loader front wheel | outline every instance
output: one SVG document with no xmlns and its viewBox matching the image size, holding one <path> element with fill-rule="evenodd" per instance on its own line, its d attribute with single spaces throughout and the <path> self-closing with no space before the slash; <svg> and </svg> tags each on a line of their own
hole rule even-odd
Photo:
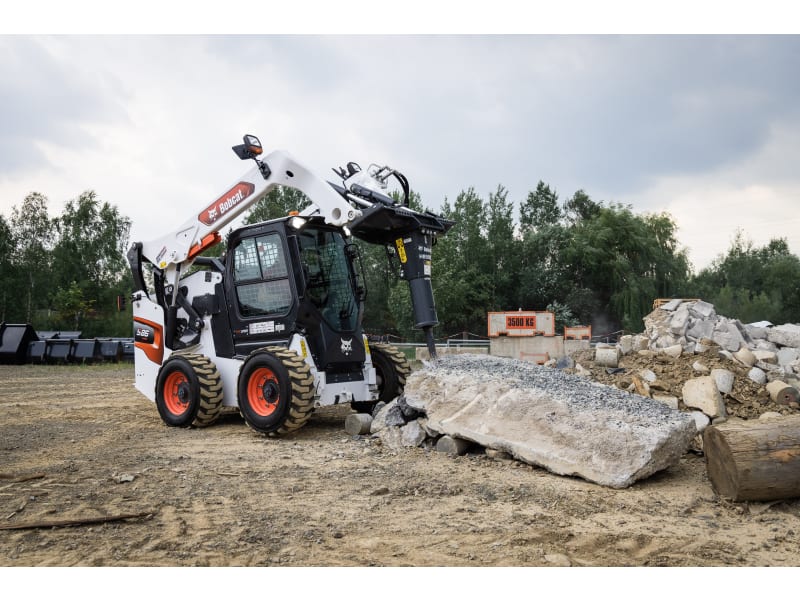
<svg viewBox="0 0 800 600">
<path fill-rule="evenodd" d="M 351 407 L 358 412 L 370 413 L 378 402 L 389 403 L 403 392 L 406 380 L 412 371 L 405 354 L 395 347 L 387 344 L 371 344 L 370 349 L 373 366 L 376 371 L 376 380 L 378 388 L 378 400 L 374 402 L 353 402 Z"/>
<path fill-rule="evenodd" d="M 238 399 L 240 412 L 249 426 L 257 432 L 265 434 L 278 435 L 292 432 L 303 426 L 311 416 L 314 406 L 314 379 L 308 366 L 296 352 L 283 347 L 268 347 L 253 352 L 246 360 L 241 369 L 238 383 Z"/>
<path fill-rule="evenodd" d="M 156 385 L 156 403 L 160 416 L 165 424 L 175 427 L 203 427 L 212 424 L 219 415 L 222 402 L 222 382 L 216 366 L 205 356 L 196 354 L 174 354 L 161 366 Z"/>
</svg>

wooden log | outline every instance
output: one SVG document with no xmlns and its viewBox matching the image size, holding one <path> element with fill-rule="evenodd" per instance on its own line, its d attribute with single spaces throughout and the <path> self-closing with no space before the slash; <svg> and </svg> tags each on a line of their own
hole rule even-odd
<svg viewBox="0 0 800 600">
<path fill-rule="evenodd" d="M 22 523 L 6 524 L 0 525 L 0 530 L 15 530 L 66 527 L 84 525 L 99 524 L 131 519 L 135 519 L 152 516 L 153 512 L 148 510 L 148 512 L 119 514 L 110 516 L 98 517 L 79 517 L 70 519 L 41 521 Z"/>
<path fill-rule="evenodd" d="M 368 434 L 370 431 L 371 424 L 373 420 L 369 414 L 359 413 L 348 415 L 345 420 L 345 431 L 351 435 L 361 435 Z"/>
<path fill-rule="evenodd" d="M 42 473 L 38 473 L 29 475 L 16 475 L 0 473 L 0 479 L 14 483 L 24 482 L 36 479 L 46 478 L 46 474 Z"/>
<path fill-rule="evenodd" d="M 651 393 L 650 391 L 650 387 L 647 382 L 637 375 L 632 375 L 632 381 L 636 391 L 636 393 L 644 397 L 650 397 Z"/>
<path fill-rule="evenodd" d="M 716 493 L 721 497 L 736 501 L 765 501 L 800 497 L 800 415 L 765 421 L 728 422 L 708 427 L 703 433 L 703 440 L 708 476 Z"/>
</svg>

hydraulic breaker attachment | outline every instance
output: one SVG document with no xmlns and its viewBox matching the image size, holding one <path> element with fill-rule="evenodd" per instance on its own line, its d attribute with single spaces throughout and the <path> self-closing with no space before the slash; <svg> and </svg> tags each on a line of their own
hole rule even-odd
<svg viewBox="0 0 800 600">
<path fill-rule="evenodd" d="M 438 323 L 431 281 L 432 248 L 438 235 L 443 235 L 453 226 L 454 222 L 429 212 L 420 213 L 400 204 L 381 202 L 362 209 L 362 215 L 351 222 L 349 227 L 353 235 L 369 243 L 382 244 L 396 257 L 400 265 L 401 275 L 409 284 L 414 317 L 414 327 L 423 329 L 431 358 L 437 358 L 432 329 Z"/>
</svg>

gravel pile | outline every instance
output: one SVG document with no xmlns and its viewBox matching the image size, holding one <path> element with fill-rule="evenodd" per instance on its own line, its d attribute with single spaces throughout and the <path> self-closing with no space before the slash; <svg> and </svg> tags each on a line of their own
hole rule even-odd
<svg viewBox="0 0 800 600">
<path fill-rule="evenodd" d="M 639 415 L 647 419 L 666 419 L 675 418 L 674 411 L 667 406 L 617 388 L 595 382 L 583 377 L 565 372 L 561 370 L 540 366 L 530 362 L 501 357 L 470 355 L 465 354 L 443 357 L 427 367 L 431 371 L 463 376 L 474 379 L 477 383 L 501 380 L 509 387 L 520 390 L 535 390 L 561 402 L 567 409 L 579 411 L 617 411 L 632 415 Z"/>
</svg>

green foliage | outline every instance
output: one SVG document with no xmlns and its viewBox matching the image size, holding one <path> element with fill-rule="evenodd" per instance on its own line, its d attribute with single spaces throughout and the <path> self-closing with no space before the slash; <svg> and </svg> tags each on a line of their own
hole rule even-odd
<svg viewBox="0 0 800 600">
<path fill-rule="evenodd" d="M 594 202 L 583 190 L 579 190 L 574 193 L 571 199 L 566 202 L 564 208 L 564 214 L 566 219 L 569 223 L 574 224 L 583 221 L 587 221 L 597 217 L 603 204 Z"/>
<path fill-rule="evenodd" d="M 559 301 L 553 301 L 547 305 L 546 310 L 554 313 L 555 325 L 556 334 L 563 334 L 564 327 L 571 327 L 579 325 L 579 321 L 573 314 L 569 306 Z"/>
<path fill-rule="evenodd" d="M 440 213 L 456 223 L 433 247 L 432 282 L 440 324 L 435 335 L 444 337 L 466 332 L 484 334 L 488 312 L 524 309 L 554 311 L 559 332 L 566 325 L 591 325 L 598 335 L 622 329 L 639 331 L 655 297 L 699 297 L 715 304 L 718 313 L 745 321 L 767 320 L 777 323 L 800 321 L 800 259 L 790 252 L 786 239 L 774 239 L 759 248 L 738 231 L 729 249 L 699 274 L 693 276 L 685 249 L 677 242 L 675 222 L 668 213 L 637 214 L 628 206 L 598 203 L 581 189 L 561 205 L 557 193 L 541 180 L 520 203 L 518 221 L 513 200 L 501 184 L 484 198 L 472 187 L 461 192 L 452 203 L 446 199 Z M 131 221 L 89 191 L 66 203 L 61 216 L 49 217 L 46 197 L 37 193 L 29 194 L 8 220 L 0 216 L 0 315 L 5 322 L 30 322 L 39 329 L 77 329 L 87 336 L 130 336 L 130 311 L 116 312 L 115 296 L 130 294 L 131 277 L 124 257 Z M 421 341 L 421 332 L 413 330 L 413 315 L 407 283 L 398 277 L 399 265 L 388 260 L 386 248 L 354 240 L 360 247 L 368 293 L 363 322 L 366 331 Z M 292 210 L 304 210 L 310 200 L 292 188 L 278 187 L 269 193 L 248 213 L 245 224 L 282 217 Z M 417 210 L 424 210 L 420 196 L 412 191 L 409 205 Z M 203 254 L 217 257 L 225 250 L 222 243 Z"/>
<path fill-rule="evenodd" d="M 689 266 L 684 252 L 676 250 L 675 224 L 667 214 L 636 216 L 629 207 L 618 205 L 604 206 L 594 205 L 590 215 L 578 217 L 570 228 L 570 239 L 564 251 L 564 259 L 573 275 L 577 288 L 593 290 L 599 306 L 607 306 L 609 310 L 604 316 L 612 326 L 637 331 L 641 330 L 642 318 L 651 311 L 653 298 L 672 295 L 689 277 Z M 593 316 L 577 312 L 584 322 Z"/>
<path fill-rule="evenodd" d="M 492 264 L 492 249 L 487 238 L 489 222 L 484 202 L 471 187 L 459 194 L 452 209 L 446 201 L 442 215 L 455 221 L 453 228 L 438 242 L 433 251 L 432 280 L 435 300 L 442 333 L 451 334 L 466 331 L 486 331 L 486 313 L 497 302 L 495 277 L 496 266 Z M 494 200 L 497 205 L 502 205 L 505 201 L 502 188 L 498 188 L 498 193 Z M 494 227 L 502 227 L 496 217 Z"/>
<path fill-rule="evenodd" d="M 127 248 L 130 220 L 108 203 L 100 202 L 93 191 L 88 191 L 67 202 L 61 215 L 55 219 L 49 216 L 47 198 L 38 192 L 28 195 L 19 207 L 13 208 L 9 227 L 0 222 L 0 246 L 10 247 L 9 262 L 0 261 L 0 268 L 4 273 L 4 287 L 0 300 L 4 320 L 31 323 L 36 329 L 61 329 L 80 330 L 86 336 L 125 336 L 130 334 L 130 316 L 123 317 L 117 313 L 116 298 L 117 294 L 129 295 L 131 287 L 131 278 L 124 255 Z"/>
<path fill-rule="evenodd" d="M 15 311 L 16 320 L 31 322 L 34 311 L 41 302 L 41 298 L 45 293 L 50 276 L 51 264 L 51 252 L 54 235 L 54 223 L 49 216 L 47 207 L 48 199 L 39 193 L 31 193 L 23 201 L 21 207 L 13 207 L 10 224 L 14 250 L 12 254 L 17 274 L 15 285 L 18 292 L 16 299 L 20 310 Z"/>
<path fill-rule="evenodd" d="M 524 232 L 555 225 L 564 217 L 562 211 L 558 204 L 558 194 L 541 180 L 537 184 L 535 192 L 530 192 L 520 207 L 520 229 Z"/>
<path fill-rule="evenodd" d="M 53 296 L 53 304 L 56 308 L 54 317 L 51 322 L 51 328 L 58 330 L 81 330 L 83 320 L 86 315 L 92 308 L 94 300 L 87 300 L 81 287 L 73 280 L 67 288 L 59 288 Z"/>
<path fill-rule="evenodd" d="M 17 266 L 14 261 L 13 256 L 15 249 L 15 244 L 11 229 L 4 217 L 0 214 L 0 280 L 3 284 L 0 288 L 0 322 L 17 320 L 8 318 L 15 312 L 15 307 L 18 303 L 13 293 L 18 279 Z"/>
<path fill-rule="evenodd" d="M 246 217 L 243 222 L 247 225 L 270 220 L 287 216 L 290 211 L 300 211 L 307 207 L 311 202 L 303 193 L 293 188 L 279 186 L 274 188 L 263 197 L 258 200 L 248 212 Z"/>
<path fill-rule="evenodd" d="M 709 268 L 702 270 L 690 283 L 690 289 L 693 294 L 715 304 L 718 313 L 747 322 L 767 320 L 777 324 L 800 321 L 800 259 L 789 251 L 786 239 L 772 239 L 765 247 L 758 248 L 738 230 L 726 254 L 718 256 Z"/>
</svg>

